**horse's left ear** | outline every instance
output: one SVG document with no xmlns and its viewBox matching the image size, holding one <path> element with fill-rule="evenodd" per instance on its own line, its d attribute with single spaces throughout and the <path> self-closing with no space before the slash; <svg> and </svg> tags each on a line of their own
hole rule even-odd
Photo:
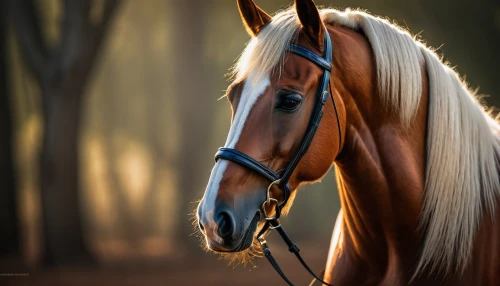
<svg viewBox="0 0 500 286">
<path fill-rule="evenodd" d="M 310 41 L 314 45 L 322 52 L 324 37 L 325 29 L 317 8 L 313 0 L 295 0 L 295 8 L 303 30 L 305 34 Z"/>
</svg>

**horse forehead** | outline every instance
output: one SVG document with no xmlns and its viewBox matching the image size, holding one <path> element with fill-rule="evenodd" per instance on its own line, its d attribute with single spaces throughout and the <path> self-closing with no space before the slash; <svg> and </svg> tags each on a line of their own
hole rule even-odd
<svg viewBox="0 0 500 286">
<path fill-rule="evenodd" d="M 289 87 L 296 91 L 304 92 L 314 87 L 318 82 L 324 70 L 309 60 L 301 56 L 291 53 L 287 56 L 287 59 L 284 64 L 282 72 L 276 78 L 272 77 L 276 81 L 278 86 L 283 87 Z"/>
<path fill-rule="evenodd" d="M 227 97 L 232 106 L 233 112 L 233 117 L 236 117 L 238 113 L 242 113 L 241 109 L 244 108 L 253 107 L 259 98 L 261 98 L 266 92 L 271 84 L 271 80 L 269 76 L 265 76 L 258 81 L 253 80 L 251 75 L 246 78 L 233 83 L 229 87 L 227 93 Z M 247 112 L 242 111 L 244 113 L 248 113 L 248 109 Z"/>
<path fill-rule="evenodd" d="M 255 82 L 251 76 L 244 81 L 242 90 L 237 100 L 237 104 L 233 103 L 233 117 L 232 122 L 225 146 L 225 147 L 234 148 L 234 147 L 238 141 L 249 115 L 258 98 L 263 94 L 270 84 L 269 76 L 266 76 L 261 79 Z"/>
</svg>

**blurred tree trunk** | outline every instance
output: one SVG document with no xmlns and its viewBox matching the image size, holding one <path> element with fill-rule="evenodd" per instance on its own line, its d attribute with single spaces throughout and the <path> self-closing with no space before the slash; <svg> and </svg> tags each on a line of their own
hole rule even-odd
<svg viewBox="0 0 500 286">
<path fill-rule="evenodd" d="M 115 89 L 118 84 L 120 84 L 115 75 L 119 72 L 115 65 L 111 64 L 107 68 L 104 77 L 106 83 L 104 90 L 103 104 L 107 111 L 102 114 L 103 120 L 99 127 L 105 139 L 103 144 L 105 152 L 108 158 L 109 189 L 113 202 L 116 206 L 117 212 L 113 226 L 116 238 L 125 239 L 134 246 L 138 245 L 140 237 L 140 233 L 139 228 L 141 224 L 139 220 L 133 215 L 131 205 L 126 195 L 126 191 L 125 186 L 122 182 L 118 169 L 118 152 L 115 147 L 113 140 L 113 136 L 119 120 L 116 119 L 116 115 L 120 113 L 119 99 L 119 95 Z"/>
<path fill-rule="evenodd" d="M 11 106 L 9 98 L 9 79 L 7 74 L 8 70 L 7 49 L 7 0 L 0 0 L 0 139 L 0 236 L 0 256 L 7 255 L 18 255 L 20 252 L 19 223 L 17 209 L 16 192 L 13 159 L 13 148 L 12 144 L 13 136 L 13 123 L 11 111 Z"/>
<path fill-rule="evenodd" d="M 166 96 L 174 97 L 170 95 L 161 94 L 163 90 L 165 75 L 162 71 L 163 60 L 167 55 L 161 55 L 160 59 L 152 46 L 154 33 L 144 33 L 140 35 L 143 46 L 142 50 L 146 68 L 144 72 L 144 86 L 146 93 L 146 125 L 146 137 L 151 150 L 151 178 L 142 210 L 143 218 L 142 233 L 147 236 L 154 236 L 158 235 L 158 215 L 159 211 L 158 196 L 158 181 L 161 177 L 161 173 L 164 172 L 170 162 L 165 149 L 165 143 L 162 139 L 166 137 L 165 118 L 163 108 L 169 101 Z M 142 17 L 138 19 L 143 27 L 153 26 L 155 23 L 146 17 Z"/>
<path fill-rule="evenodd" d="M 83 0 L 64 0 L 60 41 L 54 49 L 49 49 L 41 32 L 38 8 L 34 0 L 10 0 L 21 51 L 27 66 L 41 87 L 41 99 L 45 125 L 41 155 L 40 176 L 44 239 L 44 263 L 50 264 L 91 261 L 91 256 L 85 244 L 79 201 L 78 147 L 81 113 L 81 104 L 87 79 L 91 71 L 117 4 L 116 0 L 109 0 L 103 3 L 102 15 L 99 23 L 92 23 L 90 16 L 91 2 Z"/>
<path fill-rule="evenodd" d="M 210 68 L 204 61 L 204 53 L 205 41 L 204 28 L 206 16 L 213 7 L 213 1 L 197 0 L 195 1 L 177 1 L 171 4 L 177 12 L 173 13 L 173 22 L 176 26 L 173 30 L 173 50 L 171 56 L 173 60 L 173 66 L 178 68 L 172 72 L 173 93 L 178 111 L 180 130 L 180 147 L 177 154 L 176 163 L 180 177 L 178 186 L 179 198 L 177 236 L 177 242 L 182 244 L 188 248 L 198 247 L 197 237 L 189 236 L 194 232 L 190 219 L 190 215 L 197 205 L 196 201 L 202 198 L 204 183 L 208 178 L 208 173 L 204 172 L 213 162 L 213 154 L 215 150 L 208 150 L 212 132 L 214 105 L 216 101 L 214 94 L 210 94 L 210 86 L 212 75 Z"/>
</svg>

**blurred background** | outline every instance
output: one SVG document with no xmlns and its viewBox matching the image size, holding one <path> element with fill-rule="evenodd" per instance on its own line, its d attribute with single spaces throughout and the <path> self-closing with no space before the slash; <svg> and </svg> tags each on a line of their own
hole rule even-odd
<svg viewBox="0 0 500 286">
<path fill-rule="evenodd" d="M 235 0 L 148 0 L 142 1 L 86 0 L 0 0 L 0 271 L 0 285 L 255 285 L 279 285 L 284 284 L 266 260 L 258 260 L 252 265 L 234 267 L 202 251 L 191 226 L 190 214 L 201 198 L 213 164 L 213 154 L 225 141 L 230 122 L 230 110 L 226 99 L 219 100 L 229 83 L 225 75 L 249 39 L 241 23 Z M 479 92 L 490 105 L 500 106 L 500 3 L 496 0 L 448 0 L 444 1 L 416 0 L 317 0 L 317 4 L 336 8 L 359 7 L 391 19 L 412 31 L 438 50 L 467 80 L 473 89 L 480 87 Z M 321 183 L 305 187 L 300 191 L 290 214 L 283 223 L 302 250 L 303 256 L 318 273 L 326 261 L 330 237 L 339 206 L 334 177 L 332 171 Z M 308 283 L 310 278 L 275 235 L 271 235 L 270 246 L 289 277 L 299 285 Z M 261 0 L 255 2 L 270 14 L 291 4 L 291 0 Z"/>
</svg>

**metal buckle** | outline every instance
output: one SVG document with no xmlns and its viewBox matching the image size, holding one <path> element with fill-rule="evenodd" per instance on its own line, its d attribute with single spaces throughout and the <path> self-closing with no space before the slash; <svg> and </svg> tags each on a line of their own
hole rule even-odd
<svg viewBox="0 0 500 286">
<path fill-rule="evenodd" d="M 258 239 L 259 243 L 262 245 L 266 245 L 267 244 L 267 240 L 266 242 L 265 238 L 261 237 L 259 238 Z"/>
<path fill-rule="evenodd" d="M 270 191 L 273 185 L 279 185 L 281 181 L 279 178 L 278 180 L 276 180 L 270 183 L 270 184 L 267 189 L 266 200 L 267 204 L 270 205 L 272 199 L 270 195 Z"/>
<path fill-rule="evenodd" d="M 278 219 L 280 217 L 280 213 L 279 204 L 278 200 L 271 197 L 270 192 L 273 185 L 277 185 L 279 184 L 281 180 L 279 179 L 270 183 L 267 189 L 266 198 L 266 200 L 262 203 L 261 208 L 262 211 L 264 215 L 265 220 L 269 221 Z M 275 205 L 275 212 L 274 216 L 269 216 L 266 211 L 266 205 L 271 206 L 272 204 L 273 202 Z"/>
<path fill-rule="evenodd" d="M 279 211 L 278 202 L 276 199 L 272 198 L 271 197 L 269 201 L 271 201 L 275 203 L 275 215 L 270 217 L 267 213 L 266 210 L 266 204 L 268 204 L 268 202 L 267 200 L 263 202 L 263 203 L 261 206 L 261 211 L 262 211 L 264 215 L 264 219 L 269 221 L 271 220 L 275 220 L 279 218 Z"/>
<path fill-rule="evenodd" d="M 281 225 L 279 222 L 277 226 L 269 226 L 269 229 L 273 230 L 281 227 Z"/>
</svg>

